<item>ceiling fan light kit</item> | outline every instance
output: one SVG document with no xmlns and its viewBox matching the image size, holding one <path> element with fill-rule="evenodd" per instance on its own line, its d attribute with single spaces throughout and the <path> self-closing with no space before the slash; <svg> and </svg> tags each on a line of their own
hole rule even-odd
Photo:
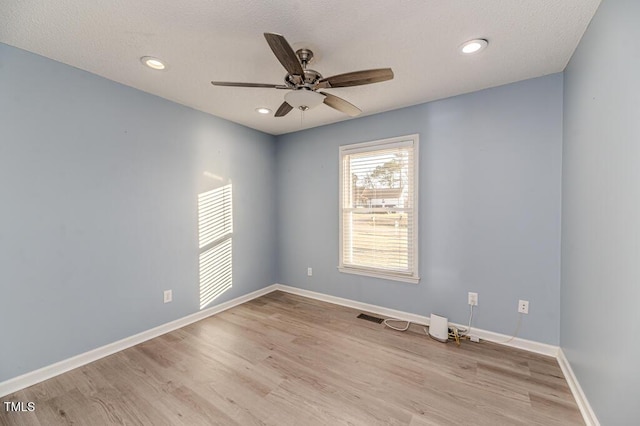
<svg viewBox="0 0 640 426">
<path fill-rule="evenodd" d="M 287 71 L 283 84 L 279 85 L 271 84 L 211 81 L 214 86 L 286 89 L 291 90 L 285 94 L 283 102 L 273 116 L 282 118 L 295 108 L 304 111 L 315 107 L 322 103 L 341 112 L 351 116 L 358 116 L 362 111 L 351 103 L 337 96 L 318 90 L 323 89 L 358 86 L 391 80 L 394 76 L 391 68 L 386 68 L 356 71 L 325 78 L 317 71 L 307 68 L 314 55 L 310 49 L 302 48 L 294 52 L 285 38 L 281 35 L 273 33 L 264 33 L 265 38 L 275 56 Z"/>
<path fill-rule="evenodd" d="M 286 93 L 284 97 L 285 101 L 294 108 L 299 109 L 303 111 L 313 108 L 319 105 L 324 101 L 325 97 L 321 94 L 308 89 L 300 89 L 292 91 Z"/>
</svg>

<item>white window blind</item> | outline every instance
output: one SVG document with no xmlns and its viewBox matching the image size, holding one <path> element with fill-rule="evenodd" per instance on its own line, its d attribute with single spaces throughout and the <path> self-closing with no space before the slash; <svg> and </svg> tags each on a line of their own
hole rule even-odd
<svg viewBox="0 0 640 426">
<path fill-rule="evenodd" d="M 397 138 L 340 147 L 341 166 L 340 187 L 340 271 L 356 273 L 412 282 L 418 282 L 417 205 L 417 160 L 418 134 Z"/>
</svg>

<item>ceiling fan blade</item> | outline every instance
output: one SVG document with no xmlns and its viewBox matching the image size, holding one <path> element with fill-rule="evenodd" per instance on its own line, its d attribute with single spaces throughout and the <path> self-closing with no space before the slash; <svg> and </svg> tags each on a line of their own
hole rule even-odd
<svg viewBox="0 0 640 426">
<path fill-rule="evenodd" d="M 316 85 L 315 89 L 356 86 L 370 84 L 390 80 L 394 77 L 393 71 L 389 68 L 382 68 L 380 69 L 376 69 L 357 71 L 333 76 L 321 79 Z"/>
<path fill-rule="evenodd" d="M 293 110 L 293 107 L 285 101 L 281 105 L 276 112 L 274 116 L 277 117 L 282 117 L 286 115 L 292 110 Z"/>
<path fill-rule="evenodd" d="M 304 75 L 304 71 L 300 62 L 297 56 L 287 41 L 282 35 L 273 33 L 263 33 L 271 49 L 277 58 L 287 71 L 289 74 L 300 75 Z"/>
<path fill-rule="evenodd" d="M 286 89 L 289 87 L 285 85 L 264 84 L 258 83 L 229 82 L 213 81 L 210 83 L 215 86 L 226 86 L 239 87 L 262 88 L 267 88 Z"/>
<path fill-rule="evenodd" d="M 345 100 L 329 93 L 319 92 L 325 96 L 324 103 L 329 106 L 348 115 L 353 117 L 359 115 L 362 111 L 357 107 Z"/>
</svg>

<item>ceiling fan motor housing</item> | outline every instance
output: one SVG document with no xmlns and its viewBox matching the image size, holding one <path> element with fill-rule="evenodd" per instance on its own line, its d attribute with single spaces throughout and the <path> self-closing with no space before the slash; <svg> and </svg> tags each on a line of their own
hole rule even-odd
<svg viewBox="0 0 640 426">
<path fill-rule="evenodd" d="M 285 83 L 289 86 L 294 89 L 301 89 L 306 88 L 312 90 L 315 85 L 319 80 L 323 78 L 321 74 L 314 70 L 309 69 L 305 69 L 303 75 L 289 74 L 285 75 Z"/>
</svg>

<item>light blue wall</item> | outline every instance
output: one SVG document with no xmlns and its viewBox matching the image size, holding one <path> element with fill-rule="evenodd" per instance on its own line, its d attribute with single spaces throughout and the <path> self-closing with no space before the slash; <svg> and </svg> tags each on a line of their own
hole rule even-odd
<svg viewBox="0 0 640 426">
<path fill-rule="evenodd" d="M 591 23 L 565 72 L 562 230 L 561 345 L 589 401 L 603 425 L 623 425 L 638 424 L 640 416 L 638 393 L 640 386 L 639 302 L 640 298 L 640 78 L 640 57 L 637 46 L 640 35 L 640 2 L 604 0 Z"/>
<path fill-rule="evenodd" d="M 233 287 L 213 304 L 259 289 L 276 281 L 275 233 L 274 220 L 275 138 L 190 109 L 24 51 L 0 44 L 0 319 L 0 382 L 21 374 L 199 311 L 197 216 L 197 194 L 232 181 L 234 193 L 234 250 Z M 173 288 L 173 303 L 162 304 L 162 291 Z M 205 172 L 222 177 L 222 181 L 205 176 Z"/>
<path fill-rule="evenodd" d="M 562 74 L 558 74 L 278 137 L 277 156 L 279 282 L 310 290 L 423 315 L 435 312 L 447 316 L 453 322 L 466 323 L 468 316 L 467 291 L 479 292 L 479 304 L 474 322 L 477 327 L 510 335 L 517 325 L 517 299 L 530 300 L 530 314 L 523 319 L 520 337 L 553 344 L 559 344 L 561 163 L 562 137 Z M 416 285 L 339 273 L 336 268 L 338 264 L 338 149 L 340 145 L 412 134 L 420 133 L 420 283 Z M 313 267 L 313 277 L 306 277 L 307 267 Z"/>
</svg>

